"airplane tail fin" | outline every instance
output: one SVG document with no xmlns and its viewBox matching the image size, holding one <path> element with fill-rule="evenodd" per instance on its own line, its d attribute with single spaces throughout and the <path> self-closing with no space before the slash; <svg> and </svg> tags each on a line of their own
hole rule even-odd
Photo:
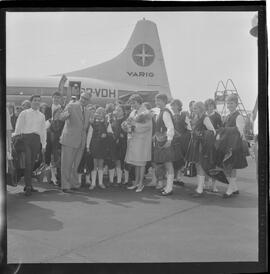
<svg viewBox="0 0 270 274">
<path fill-rule="evenodd" d="M 163 56 L 156 24 L 148 20 L 143 19 L 138 21 L 129 41 L 125 49 L 116 57 L 108 61 L 95 66 L 67 73 L 64 73 L 68 76 L 81 77 L 87 77 L 132 84 L 138 86 L 142 90 L 151 90 L 166 94 L 171 99 L 171 94 L 169 85 Z"/>
</svg>

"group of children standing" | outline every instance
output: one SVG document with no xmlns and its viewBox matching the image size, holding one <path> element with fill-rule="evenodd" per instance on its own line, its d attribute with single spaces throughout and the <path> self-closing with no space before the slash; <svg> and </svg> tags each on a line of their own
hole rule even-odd
<svg viewBox="0 0 270 274">
<path fill-rule="evenodd" d="M 129 173 L 127 165 L 124 162 L 127 144 L 127 134 L 121 127 L 122 123 L 126 120 L 128 113 L 123 105 L 117 105 L 115 108 L 113 104 L 108 104 L 106 108 L 101 107 L 95 108 L 94 106 L 90 106 L 91 113 L 90 124 L 87 135 L 86 148 L 80 164 L 78 168 L 79 177 L 81 181 L 82 173 L 86 173 L 86 183 L 90 184 L 89 190 L 94 189 L 97 184 L 96 182 L 98 178 L 98 184 L 102 189 L 106 188 L 103 182 L 104 172 L 105 165 L 109 175 L 109 183 L 112 185 L 120 185 L 122 182 L 123 172 L 124 170 L 124 179 L 123 184 L 128 183 L 129 177 Z M 117 180 L 116 184 L 114 183 L 115 173 L 116 173 Z M 91 183 L 90 180 L 90 174 L 91 176 Z"/>
<path fill-rule="evenodd" d="M 198 184 L 195 193 L 194 197 L 200 197 L 207 186 L 210 190 L 217 193 L 216 180 L 208 174 L 210 168 L 206 166 L 204 158 L 208 157 L 209 162 L 214 153 L 201 141 L 205 131 L 210 133 L 208 140 L 216 138 L 219 129 L 223 127 L 234 127 L 239 134 L 241 138 L 244 138 L 244 119 L 236 109 L 238 102 L 236 97 L 230 97 L 227 103 L 230 113 L 224 122 L 216 109 L 214 100 L 208 99 L 205 103 L 192 101 L 189 106 L 191 111 L 182 111 L 182 102 L 178 99 L 171 101 L 170 106 L 175 130 L 174 143 L 174 149 L 180 157 L 176 157 L 173 163 L 174 175 L 174 180 L 183 183 L 183 169 L 187 161 L 196 163 Z M 127 147 L 128 132 L 122 128 L 123 123 L 128 118 L 130 111 L 125 105 L 118 105 L 108 104 L 106 108 L 89 106 L 92 112 L 91 117 L 90 126 L 88 131 L 85 151 L 78 169 L 80 181 L 83 173 L 86 173 L 86 182 L 90 185 L 89 189 L 92 190 L 98 184 L 100 188 L 106 188 L 103 182 L 104 170 L 108 171 L 109 184 L 115 186 L 129 183 L 129 173 L 132 169 L 131 165 L 125 163 L 125 158 Z M 240 168 L 244 168 L 248 165 L 241 145 L 241 148 L 238 152 L 233 154 L 232 161 L 223 171 L 227 177 L 228 188 L 223 197 L 226 198 L 239 193 L 236 183 L 236 169 Z M 164 188 L 166 184 L 166 170 L 160 165 L 149 162 L 146 167 L 152 167 L 152 182 L 158 190 Z M 154 131 L 154 118 L 155 114 L 152 110 L 153 118 L 153 133 Z M 150 109 L 151 106 L 147 104 L 146 108 Z M 116 174 L 116 182 L 113 181 Z"/>
</svg>

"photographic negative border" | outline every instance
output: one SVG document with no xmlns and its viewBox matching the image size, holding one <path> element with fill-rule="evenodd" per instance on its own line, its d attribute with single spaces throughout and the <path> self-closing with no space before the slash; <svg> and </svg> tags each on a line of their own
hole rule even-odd
<svg viewBox="0 0 270 274">
<path fill-rule="evenodd" d="M 41 12 L 57 11 L 61 12 L 72 11 L 171 11 L 188 11 L 192 12 L 201 11 L 258 11 L 258 102 L 259 124 L 259 150 L 258 173 L 259 205 L 259 219 L 258 223 L 259 235 L 258 239 L 259 245 L 259 262 L 251 262 L 187 263 L 179 263 L 115 264 L 108 263 L 104 264 L 33 264 L 26 264 L 20 265 L 18 273 L 71 273 L 75 272 L 80 273 L 136 273 L 140 272 L 151 273 L 178 273 L 183 270 L 187 273 L 244 273 L 267 272 L 268 262 L 268 246 L 267 242 L 268 238 L 268 213 L 269 191 L 268 181 L 269 177 L 269 145 L 268 110 L 267 51 L 266 16 L 266 1 L 238 1 L 182 2 L 162 2 L 158 1 L 132 2 L 101 2 L 85 3 L 77 2 L 73 4 L 47 1 L 6 1 L 0 3 L 1 10 L 0 13 L 0 68 L 1 94 L 0 106 L 3 114 L 6 101 L 5 94 L 6 79 L 5 38 L 5 16 L 7 11 L 26 11 Z M 17 267 L 17 265 L 7 264 L 7 242 L 6 193 L 5 177 L 6 163 L 4 155 L 2 153 L 1 164 L 1 178 L 3 193 L 1 193 L 3 200 L 1 207 L 2 222 L 1 245 L 1 264 L 0 273 L 12 273 Z M 5 115 L 1 115 L 1 149 L 5 152 Z"/>
</svg>

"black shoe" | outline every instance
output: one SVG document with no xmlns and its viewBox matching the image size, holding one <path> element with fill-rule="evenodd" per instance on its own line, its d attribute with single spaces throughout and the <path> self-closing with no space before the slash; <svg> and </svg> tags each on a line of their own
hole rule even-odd
<svg viewBox="0 0 270 274">
<path fill-rule="evenodd" d="M 241 194 L 240 193 L 238 189 L 237 191 L 235 191 L 231 194 L 237 195 Z"/>
<path fill-rule="evenodd" d="M 81 188 L 77 188 L 73 187 L 74 188 L 70 188 L 70 190 L 77 191 Z"/>
<path fill-rule="evenodd" d="M 174 183 L 175 184 L 181 186 L 185 186 L 185 183 L 182 181 L 175 180 Z"/>
<path fill-rule="evenodd" d="M 173 194 L 173 193 L 172 189 L 170 192 L 162 191 L 161 194 L 163 196 L 168 196 Z"/>
<path fill-rule="evenodd" d="M 38 190 L 32 187 L 31 190 L 31 192 L 40 192 Z"/>
<path fill-rule="evenodd" d="M 192 197 L 195 198 L 200 198 L 204 196 L 204 193 L 203 192 L 201 193 L 196 192 L 192 194 Z"/>
<path fill-rule="evenodd" d="M 162 187 L 162 188 L 156 190 L 161 193 L 164 192 L 165 188 L 166 187 Z"/>
<path fill-rule="evenodd" d="M 73 192 L 69 189 L 63 189 L 62 191 L 65 193 L 71 193 Z"/>
<path fill-rule="evenodd" d="M 33 192 L 39 192 L 39 191 L 31 186 L 30 188 L 29 186 L 30 191 Z M 25 193 L 28 187 L 24 187 L 23 191 L 25 191 Z"/>
<path fill-rule="evenodd" d="M 29 187 L 28 187 L 24 189 L 24 195 L 27 196 L 31 196 L 32 194 L 31 188 Z"/>
<path fill-rule="evenodd" d="M 225 199 L 233 197 L 233 193 L 231 194 L 224 193 L 222 197 Z"/>
</svg>

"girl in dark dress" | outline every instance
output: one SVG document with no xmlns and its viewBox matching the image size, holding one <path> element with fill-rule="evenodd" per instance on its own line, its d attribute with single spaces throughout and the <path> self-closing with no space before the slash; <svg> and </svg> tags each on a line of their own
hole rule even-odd
<svg viewBox="0 0 270 274">
<path fill-rule="evenodd" d="M 205 102 L 205 106 L 207 114 L 211 121 L 215 129 L 216 130 L 222 127 L 222 121 L 221 116 L 216 110 L 216 104 L 214 100 L 212 99 L 207 99 Z M 216 180 L 208 176 L 206 176 L 205 181 L 205 189 L 211 192 L 218 192 L 218 190 L 216 186 Z"/>
<path fill-rule="evenodd" d="M 127 119 L 124 115 L 124 110 L 122 106 L 121 105 L 117 105 L 115 110 L 114 113 L 114 118 L 112 121 L 111 126 L 113 134 L 113 142 L 114 140 L 113 146 L 111 150 L 111 156 L 113 161 L 114 161 L 116 168 L 117 181 L 117 185 L 120 185 L 122 180 L 122 172 L 124 168 L 125 175 L 125 179 L 124 183 L 128 183 L 128 170 L 125 169 L 124 161 L 126 153 L 127 145 L 127 133 L 122 129 L 121 124 Z"/>
<path fill-rule="evenodd" d="M 187 112 L 182 111 L 182 103 L 179 99 L 175 99 L 170 104 L 173 111 L 173 115 L 175 131 L 174 139 L 175 141 L 175 148 L 174 150 L 176 154 L 176 161 L 174 161 L 175 179 L 175 181 L 179 182 L 179 183 L 183 184 L 182 178 L 183 176 L 181 169 L 184 165 L 188 146 L 190 140 L 191 132 L 190 120 L 189 120 Z"/>
<path fill-rule="evenodd" d="M 206 142 L 204 142 L 205 135 L 207 131 L 212 132 L 212 139 L 216 133 L 216 132 L 212 124 L 210 118 L 206 114 L 205 107 L 203 102 L 196 102 L 194 105 L 194 112 L 196 116 L 194 120 L 193 128 L 192 129 L 192 133 L 191 144 L 187 153 L 187 160 L 196 163 L 198 184 L 197 184 L 196 193 L 192 196 L 196 197 L 200 197 L 203 193 L 204 184 L 205 180 L 205 172 L 201 165 L 205 164 L 202 162 L 205 161 L 205 157 L 209 157 L 210 150 L 205 146 Z"/>
<path fill-rule="evenodd" d="M 109 181 L 110 185 L 113 185 L 115 174 L 115 162 L 113 158 L 115 148 L 115 144 L 113 134 L 112 128 L 111 126 L 114 119 L 114 114 L 113 114 L 115 107 L 116 106 L 112 103 L 108 103 L 105 108 L 106 114 L 106 115 L 105 119 L 108 126 L 107 127 L 107 142 L 109 149 L 109 151 L 106 158 L 105 157 L 104 161 L 105 173 L 109 172 Z"/>
<path fill-rule="evenodd" d="M 105 187 L 103 183 L 103 177 L 104 159 L 106 159 L 109 151 L 109 149 L 107 141 L 107 124 L 105 118 L 106 113 L 104 108 L 100 107 L 98 108 L 97 108 L 92 126 L 93 128 L 93 132 L 91 141 L 90 146 L 90 151 L 94 160 L 94 168 L 91 173 L 92 180 L 91 185 L 89 188 L 90 190 L 95 188 L 96 184 L 96 178 L 98 172 L 99 184 L 99 185 L 103 190 Z"/>
<path fill-rule="evenodd" d="M 216 107 L 215 101 L 213 99 L 209 99 L 205 101 L 205 106 L 207 114 L 211 121 L 215 129 L 222 127 L 222 122 L 221 115 L 217 112 Z"/>
<path fill-rule="evenodd" d="M 94 164 L 92 155 L 90 152 L 90 145 L 93 133 L 93 129 L 92 124 L 94 120 L 95 111 L 95 107 L 91 106 L 87 107 L 90 111 L 90 123 L 87 134 L 86 147 L 84 152 L 80 163 L 77 171 L 79 175 L 79 183 L 82 184 L 82 174 L 85 174 L 85 183 L 91 185 L 90 179 L 90 175 L 94 167 Z"/>
<path fill-rule="evenodd" d="M 230 160 L 230 164 L 225 169 L 225 173 L 227 176 L 229 183 L 226 193 L 222 196 L 225 198 L 228 198 L 233 196 L 240 193 L 239 192 L 236 182 L 236 169 L 241 169 L 247 167 L 247 163 L 245 151 L 243 150 L 243 146 L 242 142 L 245 140 L 244 131 L 245 125 L 245 121 L 242 115 L 237 110 L 238 103 L 238 99 L 237 95 L 232 95 L 228 96 L 227 101 L 227 107 L 230 112 L 228 116 L 225 119 L 224 128 L 232 129 L 236 128 L 240 135 L 241 140 L 238 145 L 237 149 L 232 151 L 232 155 Z"/>
</svg>

